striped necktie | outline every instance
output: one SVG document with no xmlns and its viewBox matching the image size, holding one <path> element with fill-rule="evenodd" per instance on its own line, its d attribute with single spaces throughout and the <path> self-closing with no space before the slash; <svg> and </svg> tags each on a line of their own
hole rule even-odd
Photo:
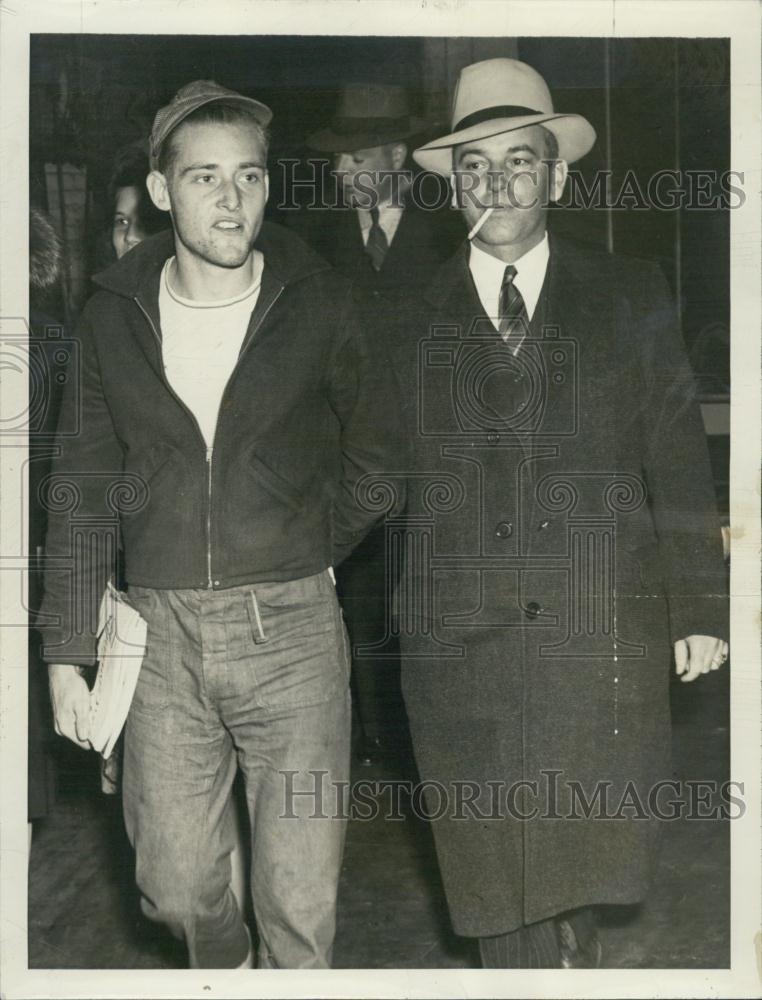
<svg viewBox="0 0 762 1000">
<path fill-rule="evenodd" d="M 514 283 L 517 271 L 513 265 L 509 265 L 505 268 L 499 301 L 499 334 L 514 355 L 516 355 L 528 331 L 529 325 L 529 319 L 524 300 L 519 290 Z"/>
<path fill-rule="evenodd" d="M 365 251 L 370 257 L 372 265 L 376 271 L 380 270 L 389 247 L 386 236 L 379 223 L 379 212 L 377 208 L 370 209 L 372 223 L 368 235 Z"/>
</svg>

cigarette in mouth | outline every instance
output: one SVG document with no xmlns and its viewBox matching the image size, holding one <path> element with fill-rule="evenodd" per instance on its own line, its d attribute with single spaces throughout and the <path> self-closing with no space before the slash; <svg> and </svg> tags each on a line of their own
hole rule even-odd
<svg viewBox="0 0 762 1000">
<path fill-rule="evenodd" d="M 494 207 L 488 207 L 482 214 L 469 232 L 467 238 L 469 240 L 473 239 L 494 210 Z"/>
</svg>

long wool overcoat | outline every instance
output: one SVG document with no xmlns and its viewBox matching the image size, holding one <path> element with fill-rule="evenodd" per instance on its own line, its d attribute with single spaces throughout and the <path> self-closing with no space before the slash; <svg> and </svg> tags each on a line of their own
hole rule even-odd
<svg viewBox="0 0 762 1000">
<path fill-rule="evenodd" d="M 725 567 L 705 439 L 688 363 L 664 280 L 657 266 L 581 247 L 552 237 L 548 271 L 529 335 L 514 358 L 486 318 L 469 272 L 467 243 L 438 272 L 424 299 L 398 318 L 390 337 L 412 449 L 406 524 L 388 526 L 391 555 L 404 548 L 407 562 L 396 597 L 403 658 L 403 688 L 418 765 L 454 928 L 461 935 L 488 937 L 584 904 L 638 902 L 647 891 L 660 822 L 676 792 L 656 784 L 671 777 L 668 691 L 671 643 L 694 633 L 726 637 Z"/>
</svg>

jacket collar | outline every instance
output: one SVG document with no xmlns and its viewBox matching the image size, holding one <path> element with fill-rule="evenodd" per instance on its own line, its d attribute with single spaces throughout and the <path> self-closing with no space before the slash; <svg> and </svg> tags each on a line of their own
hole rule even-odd
<svg viewBox="0 0 762 1000">
<path fill-rule="evenodd" d="M 167 230 L 144 240 L 108 269 L 94 276 L 93 281 L 100 287 L 123 296 L 134 298 L 141 294 L 150 301 L 158 294 L 159 278 L 164 262 L 174 254 L 175 247 L 173 230 Z M 265 221 L 254 245 L 264 256 L 266 273 L 280 285 L 288 285 L 329 268 L 328 264 L 297 237 L 279 225 Z"/>
</svg>

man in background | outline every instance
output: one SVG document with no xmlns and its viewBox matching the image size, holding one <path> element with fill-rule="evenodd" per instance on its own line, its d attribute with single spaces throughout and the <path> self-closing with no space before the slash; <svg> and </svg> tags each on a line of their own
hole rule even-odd
<svg viewBox="0 0 762 1000">
<path fill-rule="evenodd" d="M 332 158 L 339 208 L 303 212 L 293 223 L 307 242 L 353 283 L 355 299 L 364 324 L 383 343 L 402 303 L 425 288 L 437 267 L 452 254 L 460 238 L 458 220 L 447 206 L 438 210 L 419 204 L 424 193 L 430 204 L 435 204 L 436 185 L 422 187 L 416 200 L 409 151 L 411 141 L 426 130 L 426 123 L 412 114 L 408 95 L 401 85 L 363 82 L 345 85 L 330 124 L 307 137 L 307 146 Z M 390 761 L 394 751 L 408 740 L 399 690 L 399 651 L 397 639 L 391 635 L 373 652 L 358 648 L 383 642 L 386 630 L 386 561 L 384 527 L 374 528 L 337 572 L 337 583 L 353 647 L 353 678 L 360 733 L 358 757 L 365 766 Z"/>
</svg>

